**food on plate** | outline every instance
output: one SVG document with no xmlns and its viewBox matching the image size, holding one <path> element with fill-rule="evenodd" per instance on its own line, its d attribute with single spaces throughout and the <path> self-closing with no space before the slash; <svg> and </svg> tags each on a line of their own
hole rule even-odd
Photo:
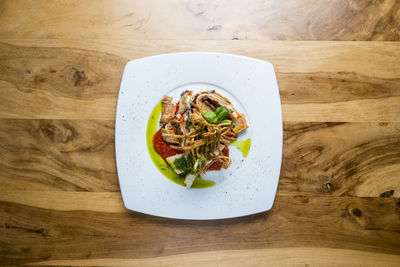
<svg viewBox="0 0 400 267">
<path fill-rule="evenodd" d="M 173 98 L 169 96 L 165 96 L 161 102 L 161 117 L 159 123 L 159 130 L 153 135 L 153 146 L 155 150 L 184 181 L 186 187 L 190 188 L 197 177 L 202 174 L 208 171 L 217 171 L 222 168 L 226 169 L 230 166 L 231 162 L 228 145 L 233 141 L 237 139 L 239 134 L 247 128 L 248 126 L 244 115 L 238 112 L 228 99 L 219 94 L 214 91 L 205 91 L 195 94 L 191 91 L 183 91 L 177 103 L 173 103 Z"/>
</svg>

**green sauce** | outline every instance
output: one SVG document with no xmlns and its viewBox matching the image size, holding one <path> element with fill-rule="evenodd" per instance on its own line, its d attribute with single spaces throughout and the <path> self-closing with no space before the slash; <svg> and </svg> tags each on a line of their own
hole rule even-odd
<svg viewBox="0 0 400 267">
<path fill-rule="evenodd" d="M 161 114 L 161 103 L 157 104 L 151 114 L 147 125 L 146 134 L 146 138 L 148 150 L 151 158 L 158 170 L 166 177 L 170 180 L 177 184 L 185 187 L 183 179 L 177 174 L 171 168 L 154 149 L 152 142 L 153 137 L 157 130 L 159 118 Z M 195 180 L 191 188 L 204 188 L 213 186 L 215 183 L 214 181 L 206 180 L 202 179 L 200 175 Z"/>
<path fill-rule="evenodd" d="M 242 153 L 244 157 L 247 157 L 248 153 L 250 149 L 251 141 L 251 139 L 247 139 L 245 140 L 236 140 L 231 142 L 230 145 L 234 146 L 239 149 Z"/>
</svg>

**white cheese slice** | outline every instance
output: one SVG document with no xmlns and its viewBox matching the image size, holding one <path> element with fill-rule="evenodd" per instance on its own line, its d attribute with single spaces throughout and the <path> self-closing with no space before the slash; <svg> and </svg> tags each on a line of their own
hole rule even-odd
<svg viewBox="0 0 400 267">
<path fill-rule="evenodd" d="M 176 173 L 179 174 L 183 173 L 183 171 L 176 168 L 176 167 L 174 163 L 175 160 L 183 157 L 183 154 L 179 154 L 166 158 L 166 160 Z"/>
<path fill-rule="evenodd" d="M 185 177 L 184 182 L 185 183 L 187 188 L 191 188 L 192 185 L 196 177 L 196 175 L 190 174 L 189 174 Z"/>
</svg>

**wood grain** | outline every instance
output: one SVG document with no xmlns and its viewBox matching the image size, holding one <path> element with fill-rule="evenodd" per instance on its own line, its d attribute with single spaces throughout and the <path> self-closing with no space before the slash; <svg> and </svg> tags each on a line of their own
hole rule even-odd
<svg viewBox="0 0 400 267">
<path fill-rule="evenodd" d="M 93 259 L 71 260 L 59 260 L 39 262 L 35 262 L 33 266 L 44 265 L 49 265 L 54 266 L 61 265 L 63 266 L 71 264 L 75 266 L 140 266 L 144 267 L 159 266 L 210 266 L 210 263 L 218 264 L 218 266 L 261 266 L 265 265 L 284 266 L 316 266 L 320 265 L 327 266 L 356 266 L 360 264 L 360 259 L 363 259 L 363 266 L 377 266 L 381 265 L 388 266 L 397 266 L 400 260 L 398 255 L 391 255 L 340 249 L 336 249 L 318 248 L 315 247 L 311 248 L 284 248 L 231 250 L 189 253 L 145 259 Z M 319 255 L 318 259 L 315 255 Z"/>
<path fill-rule="evenodd" d="M 63 211 L 35 207 L 9 202 L 0 201 L 0 228 L 2 239 L 0 264 L 25 263 L 52 260 L 112 258 L 144 258 L 165 256 L 186 253 L 224 250 L 296 247 L 312 247 L 350 249 L 377 253 L 398 254 L 400 246 L 399 200 L 391 198 L 370 198 L 334 197 L 278 196 L 271 212 L 240 218 L 216 221 L 183 221 L 159 218 L 131 212 L 103 212 L 88 210 L 79 210 Z M 107 206 L 111 202 L 122 202 L 116 198 L 96 198 L 96 202 Z M 93 197 L 92 193 L 79 193 L 71 192 L 71 199 L 76 194 L 86 194 L 86 199 Z"/>
<path fill-rule="evenodd" d="M 0 7 L 0 265 L 103 266 L 258 266 L 262 265 L 339 266 L 400 266 L 400 42 L 400 2 L 396 0 L 287 0 L 214 1 L 192 0 L 145 1 L 133 0 L 55 0 L 2 0 Z M 270 212 L 232 219 L 215 221 L 188 221 L 159 218 L 126 210 L 123 205 L 115 167 L 114 134 L 115 111 L 122 72 L 127 61 L 151 55 L 186 51 L 215 51 L 250 56 L 271 62 L 274 66 L 279 84 L 284 122 L 283 157 L 279 186 L 274 206 Z"/>
<path fill-rule="evenodd" d="M 122 201 L 121 194 L 118 192 L 90 192 L 68 191 L 44 191 L 22 190 L 9 190 L 5 191 L 0 191 L 0 201 L 20 204 L 28 206 L 51 210 L 64 211 L 72 211 L 85 210 L 112 213 L 121 213 L 128 212 L 125 208 Z"/>
<path fill-rule="evenodd" d="M 291 194 L 341 196 L 376 197 L 387 191 L 394 190 L 392 197 L 400 197 L 400 127 L 400 123 L 302 123 L 284 122 L 284 140 L 283 159 L 278 194 Z M 104 192 L 119 191 L 115 162 L 114 145 L 114 121 L 76 120 L 0 120 L 0 121 L 0 181 L 2 190 L 24 190 L 91 191 Z"/>
<path fill-rule="evenodd" d="M 381 123 L 284 123 L 284 145 L 283 158 L 280 182 L 280 190 L 295 192 L 343 196 L 376 197 L 387 191 L 394 190 L 395 197 L 400 197 L 400 123 Z"/>
<path fill-rule="evenodd" d="M 49 38 L 106 39 L 110 40 L 124 38 L 128 36 L 135 39 L 179 39 L 183 36 L 187 39 L 262 39 L 285 40 L 383 40 L 394 41 L 400 39 L 400 3 L 396 0 L 361 0 L 357 1 L 337 0 L 312 1 L 306 0 L 273 1 L 253 0 L 247 1 L 233 0 L 206 1 L 198 0 L 143 1 L 120 0 L 116 1 L 104 0 L 54 1 L 49 5 L 47 1 L 3 0 L 0 6 L 0 38 Z"/>
<path fill-rule="evenodd" d="M 311 42 L 295 42 L 229 41 L 190 42 L 162 41 L 123 41 L 111 43 L 99 41 L 85 42 L 80 41 L 10 40 L 0 45 L 0 87 L 3 92 L 0 97 L 0 118 L 95 119 L 114 119 L 119 85 L 124 66 L 127 60 L 159 53 L 165 53 L 177 51 L 205 50 L 209 47 L 213 47 L 212 51 L 228 52 L 248 55 L 272 62 L 276 68 L 280 89 L 284 120 L 306 122 L 368 122 L 373 121 L 382 122 L 400 121 L 400 64 L 400 43 L 377 42 L 373 43 Z"/>
<path fill-rule="evenodd" d="M 2 189 L 10 188 L 22 190 L 62 190 L 85 191 L 119 191 L 115 162 L 114 137 L 114 121 L 76 121 L 59 120 L 55 121 L 49 120 L 2 120 L 0 124 L 0 148 L 1 152 L 0 159 L 0 179 Z"/>
</svg>

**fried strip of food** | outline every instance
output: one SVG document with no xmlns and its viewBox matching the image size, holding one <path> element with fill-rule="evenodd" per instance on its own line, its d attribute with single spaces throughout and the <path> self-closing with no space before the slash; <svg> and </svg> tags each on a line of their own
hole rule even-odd
<svg viewBox="0 0 400 267">
<path fill-rule="evenodd" d="M 169 96 L 165 96 L 162 100 L 161 102 L 162 106 L 161 116 L 160 121 L 160 125 L 165 125 L 163 124 L 167 123 L 174 118 L 176 109 L 176 105 L 172 103 L 172 97 Z"/>
</svg>

